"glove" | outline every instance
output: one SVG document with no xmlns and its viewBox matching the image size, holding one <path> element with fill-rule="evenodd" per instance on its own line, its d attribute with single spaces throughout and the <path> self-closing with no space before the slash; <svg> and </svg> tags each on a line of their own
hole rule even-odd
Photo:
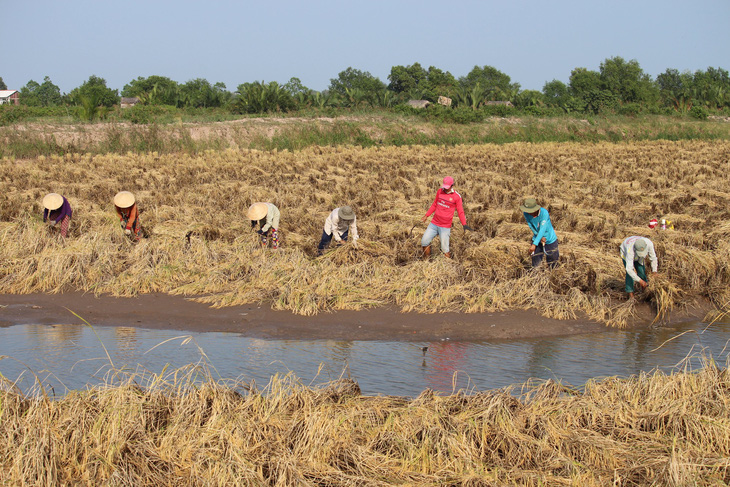
<svg viewBox="0 0 730 487">
<path fill-rule="evenodd" d="M 48 223 L 50 227 L 55 227 L 56 223 L 56 221 L 52 220 L 48 220 Z"/>
<path fill-rule="evenodd" d="M 260 229 L 255 232 L 260 235 L 264 235 L 265 233 Z"/>
<path fill-rule="evenodd" d="M 358 245 L 357 240 L 353 240 L 352 244 L 355 249 L 358 249 Z"/>
<path fill-rule="evenodd" d="M 131 234 L 131 230 L 129 229 L 125 229 L 124 232 L 126 235 L 130 235 Z"/>
<path fill-rule="evenodd" d="M 342 239 L 340 237 L 336 236 L 335 235 L 334 239 L 337 243 L 341 243 L 342 241 Z"/>
</svg>

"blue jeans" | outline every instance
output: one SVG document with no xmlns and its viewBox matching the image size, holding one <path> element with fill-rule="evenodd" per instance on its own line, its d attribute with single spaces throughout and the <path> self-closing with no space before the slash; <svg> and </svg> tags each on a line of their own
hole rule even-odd
<svg viewBox="0 0 730 487">
<path fill-rule="evenodd" d="M 324 250 L 330 243 L 333 237 L 333 234 L 328 234 L 323 230 L 322 236 L 320 242 L 318 246 L 318 251 L 321 256 Z M 349 228 L 341 235 L 342 241 L 347 241 L 349 234 Z"/>
<path fill-rule="evenodd" d="M 434 224 L 430 223 L 424 233 L 421 242 L 421 246 L 425 247 L 431 244 L 432 240 L 438 235 L 440 240 L 440 246 L 443 253 L 449 253 L 449 247 L 451 228 L 441 227 Z"/>
<path fill-rule="evenodd" d="M 541 242 L 536 248 L 531 258 L 533 268 L 539 266 L 544 257 L 549 267 L 554 268 L 558 263 L 559 257 L 558 240 L 550 244 L 544 244 Z"/>
</svg>

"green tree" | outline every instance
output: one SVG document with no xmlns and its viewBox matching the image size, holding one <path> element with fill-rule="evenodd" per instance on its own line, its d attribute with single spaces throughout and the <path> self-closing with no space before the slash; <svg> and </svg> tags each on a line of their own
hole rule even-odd
<svg viewBox="0 0 730 487">
<path fill-rule="evenodd" d="M 510 77 L 504 73 L 491 66 L 475 66 L 465 77 L 459 78 L 459 83 L 461 87 L 467 90 L 472 90 L 475 86 L 479 85 L 481 90 L 485 91 L 487 100 L 502 100 L 507 101 L 519 91 L 520 85 L 517 83 L 511 83 Z"/>
<path fill-rule="evenodd" d="M 571 97 L 568 86 L 560 80 L 555 79 L 544 84 L 542 91 L 545 103 L 549 106 L 562 108 L 567 111 L 570 105 Z"/>
<path fill-rule="evenodd" d="M 4 81 L 3 80 L 1 76 L 0 79 L 0 90 L 8 90 L 8 88 Z"/>
<path fill-rule="evenodd" d="M 329 91 L 345 99 L 347 98 L 347 89 L 358 89 L 364 92 L 366 96 L 375 96 L 380 92 L 386 89 L 386 85 L 379 79 L 373 76 L 368 72 L 365 72 L 349 67 L 344 71 L 340 72 L 337 78 L 330 80 L 330 84 Z"/>
<path fill-rule="evenodd" d="M 705 71 L 698 70 L 694 73 L 693 80 L 693 88 L 695 91 L 695 97 L 697 102 L 702 104 L 708 108 L 721 108 L 724 106 L 730 106 L 730 100 L 727 95 L 730 94 L 730 77 L 727 71 L 721 68 L 714 68 L 710 67 Z"/>
<path fill-rule="evenodd" d="M 82 105 L 82 97 L 91 102 L 96 102 L 100 106 L 111 107 L 119 102 L 119 98 L 118 91 L 107 87 L 105 79 L 93 75 L 79 87 L 74 89 L 69 94 L 72 100 L 77 104 Z"/>
<path fill-rule="evenodd" d="M 143 103 L 151 105 L 166 105 L 177 106 L 179 101 L 179 86 L 177 82 L 163 76 L 152 75 L 146 78 L 140 77 L 124 86 L 121 93 L 123 97 L 136 97 L 141 99 Z"/>
<path fill-rule="evenodd" d="M 238 97 L 233 101 L 232 110 L 237 113 L 252 113 L 283 112 L 291 110 L 294 106 L 294 100 L 291 94 L 281 85 L 276 82 L 265 83 L 256 81 L 252 83 L 246 83 L 239 85 L 237 91 Z"/>
<path fill-rule="evenodd" d="M 24 105 L 31 106 L 56 106 L 61 104 L 62 98 L 59 87 L 52 83 L 49 77 L 45 76 L 43 84 L 40 84 L 31 79 L 20 91 L 21 99 Z"/>
<path fill-rule="evenodd" d="M 517 94 L 514 98 L 514 103 L 517 108 L 536 107 L 540 107 L 545 105 L 545 99 L 543 93 L 539 91 L 535 90 L 524 90 Z"/>
<path fill-rule="evenodd" d="M 693 104 L 694 82 L 692 73 L 688 72 L 680 72 L 675 69 L 668 69 L 663 73 L 658 75 L 656 81 L 659 91 L 661 103 L 665 106 L 670 107 L 677 111 L 684 113 L 690 110 Z"/>
<path fill-rule="evenodd" d="M 391 68 L 391 72 L 388 78 L 390 82 L 387 89 L 394 93 L 405 96 L 409 99 L 423 99 L 435 102 L 439 96 L 446 96 L 450 97 L 454 95 L 458 83 L 451 73 L 442 71 L 441 69 L 431 66 L 427 71 L 417 62 L 410 66 L 395 66 Z"/>
<path fill-rule="evenodd" d="M 179 106 L 200 108 L 207 107 L 218 107 L 222 105 L 223 101 L 222 91 L 225 91 L 225 84 L 219 83 L 213 86 L 206 80 L 201 78 L 196 78 L 178 86 L 178 99 L 177 101 Z"/>
<path fill-rule="evenodd" d="M 574 69 L 571 73 L 568 88 L 569 95 L 574 99 L 570 104 L 572 109 L 576 111 L 583 111 L 596 114 L 606 110 L 611 110 L 615 108 L 618 102 L 617 98 L 612 92 L 602 89 L 602 84 L 600 73 L 580 67 Z"/>
<path fill-rule="evenodd" d="M 644 72 L 636 60 L 627 61 L 617 56 L 605 60 L 600 66 L 600 73 L 601 89 L 611 92 L 622 103 L 637 103 L 648 105 L 656 103 L 659 93 L 657 87 L 649 75 Z"/>
</svg>

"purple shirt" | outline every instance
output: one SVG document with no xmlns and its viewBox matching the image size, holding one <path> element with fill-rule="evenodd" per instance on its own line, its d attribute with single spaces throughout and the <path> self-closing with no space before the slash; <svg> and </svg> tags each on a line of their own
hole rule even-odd
<svg viewBox="0 0 730 487">
<path fill-rule="evenodd" d="M 72 210 L 70 205 L 67 199 L 62 196 L 63 200 L 63 204 L 59 209 L 53 210 L 44 209 L 43 216 L 44 223 L 49 218 L 53 220 L 57 223 L 61 222 L 67 215 L 70 219 L 72 215 Z"/>
</svg>

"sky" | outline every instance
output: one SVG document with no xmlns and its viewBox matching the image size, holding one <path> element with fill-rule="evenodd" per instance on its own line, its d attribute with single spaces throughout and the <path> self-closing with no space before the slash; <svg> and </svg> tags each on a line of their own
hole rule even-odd
<svg viewBox="0 0 730 487">
<path fill-rule="evenodd" d="M 106 80 L 108 87 L 120 90 L 135 78 L 162 75 L 180 83 L 197 78 L 223 83 L 232 92 L 242 83 L 257 81 L 284 83 L 296 76 L 307 87 L 321 92 L 348 66 L 369 73 L 387 84 L 391 67 L 418 63 L 448 71 L 457 78 L 467 75 L 475 66 L 491 66 L 506 74 L 523 89 L 541 90 L 545 83 L 555 79 L 568 83 L 572 69 L 580 67 L 598 71 L 602 62 L 616 56 L 635 61 L 653 78 L 671 68 L 681 71 L 705 70 L 709 67 L 730 69 L 730 0 L 616 0 L 609 2 L 582 0 L 512 0 L 508 1 L 374 0 L 280 0 L 276 1 L 218 0 L 199 1 L 181 0 L 0 0 L 0 76 L 10 89 L 20 89 L 31 79 L 41 83 L 47 75 L 64 94 L 81 85 L 93 74 Z"/>
</svg>

